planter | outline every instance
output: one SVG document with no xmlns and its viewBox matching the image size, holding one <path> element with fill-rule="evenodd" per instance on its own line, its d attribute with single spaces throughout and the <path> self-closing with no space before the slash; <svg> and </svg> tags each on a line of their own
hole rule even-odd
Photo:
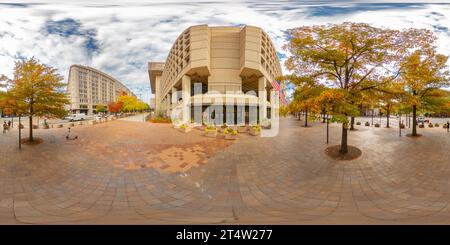
<svg viewBox="0 0 450 245">
<path fill-rule="evenodd" d="M 51 127 L 48 125 L 49 124 L 43 126 L 44 129 L 49 129 Z"/>
<path fill-rule="evenodd" d="M 22 124 L 20 124 L 19 127 L 20 129 L 24 129 L 24 125 Z"/>
<path fill-rule="evenodd" d="M 444 129 L 448 128 L 448 124 L 445 123 L 444 125 L 443 123 L 443 127 Z"/>
<path fill-rule="evenodd" d="M 370 126 L 370 124 L 371 123 L 367 122 L 366 121 L 365 126 Z"/>
<path fill-rule="evenodd" d="M 356 125 L 361 125 L 361 122 L 356 122 Z"/>
<path fill-rule="evenodd" d="M 60 124 L 59 123 L 58 128 L 63 128 L 63 126 L 64 125 Z"/>
<path fill-rule="evenodd" d="M 440 125 L 437 123 L 434 124 L 435 127 L 439 127 Z"/>
<path fill-rule="evenodd" d="M 374 126 L 378 128 L 379 126 L 380 128 L 380 124 L 376 123 Z"/>
<path fill-rule="evenodd" d="M 424 128 L 424 125 L 423 124 L 419 124 L 418 127 L 420 128 Z"/>
<path fill-rule="evenodd" d="M 70 123 L 69 125 L 70 127 L 74 127 L 76 125 L 74 123 Z"/>
<path fill-rule="evenodd" d="M 248 131 L 248 127 L 246 126 L 238 126 L 237 131 L 240 133 L 246 133 Z"/>
<path fill-rule="evenodd" d="M 405 125 L 404 124 L 400 124 L 400 128 L 404 129 L 405 127 Z"/>
<path fill-rule="evenodd" d="M 257 129 L 253 127 L 250 127 L 249 131 L 250 135 L 255 136 L 256 136 L 260 135 L 261 131 L 260 129 Z"/>
<path fill-rule="evenodd" d="M 205 136 L 207 137 L 216 138 L 217 134 L 217 129 L 210 129 L 208 130 L 209 129 L 205 130 Z"/>
<path fill-rule="evenodd" d="M 187 133 L 191 131 L 191 127 L 180 127 L 179 130 L 180 131 L 184 133 Z"/>
<path fill-rule="evenodd" d="M 271 128 L 271 124 L 270 121 L 266 121 L 261 123 L 261 127 L 265 129 L 270 129 Z"/>
<path fill-rule="evenodd" d="M 33 125 L 33 127 L 32 125 L 33 129 L 38 129 L 40 127 L 37 125 Z"/>
<path fill-rule="evenodd" d="M 229 134 L 225 134 L 225 139 L 228 140 L 235 140 L 239 137 L 238 136 L 237 134 L 227 133 Z"/>
<path fill-rule="evenodd" d="M 435 126 L 431 123 L 429 123 L 428 126 L 429 128 L 433 128 Z"/>
</svg>

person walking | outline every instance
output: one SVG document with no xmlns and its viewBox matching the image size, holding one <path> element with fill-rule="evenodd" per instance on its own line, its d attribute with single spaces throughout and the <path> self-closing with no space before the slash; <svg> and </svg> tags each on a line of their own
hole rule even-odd
<svg viewBox="0 0 450 245">
<path fill-rule="evenodd" d="M 7 129 L 8 129 L 8 123 L 7 125 L 6 121 L 4 121 L 3 126 L 3 134 L 5 134 Z"/>
<path fill-rule="evenodd" d="M 8 120 L 8 124 L 7 122 L 8 128 L 7 127 L 8 131 L 10 130 L 12 122 L 10 121 L 12 120 Z"/>
</svg>

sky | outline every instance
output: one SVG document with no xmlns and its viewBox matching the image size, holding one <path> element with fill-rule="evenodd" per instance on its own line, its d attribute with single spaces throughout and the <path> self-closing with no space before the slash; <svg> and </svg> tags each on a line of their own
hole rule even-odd
<svg viewBox="0 0 450 245">
<path fill-rule="evenodd" d="M 273 40 L 282 64 L 287 54 L 282 49 L 283 44 L 287 42 L 286 29 L 307 25 L 338 23 L 347 21 L 368 23 L 375 26 L 397 29 L 413 27 L 431 29 L 438 38 L 438 52 L 450 56 L 450 1 L 275 1 L 241 0 L 217 1 L 213 0 L 193 1 L 174 0 L 170 1 L 126 1 L 102 0 L 90 1 L 84 0 L 71 2 L 50 0 L 31 1 L 0 0 L 0 74 L 11 76 L 15 60 L 36 56 L 42 63 L 56 67 L 66 82 L 70 65 L 75 64 L 87 65 L 105 72 L 122 82 L 146 102 L 150 99 L 150 84 L 147 69 L 149 61 L 164 61 L 174 41 L 182 31 L 192 25 L 203 24 L 214 26 L 233 26 L 252 25 L 262 27 Z"/>
</svg>

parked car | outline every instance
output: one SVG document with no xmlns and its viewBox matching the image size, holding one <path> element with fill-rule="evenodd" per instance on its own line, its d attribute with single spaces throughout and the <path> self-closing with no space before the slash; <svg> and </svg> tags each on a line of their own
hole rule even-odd
<svg viewBox="0 0 450 245">
<path fill-rule="evenodd" d="M 424 117 L 418 117 L 417 119 L 417 123 L 425 123 L 426 121 Z"/>
<path fill-rule="evenodd" d="M 69 116 L 64 119 L 66 119 L 72 122 L 75 121 L 81 121 L 86 119 L 88 117 L 83 113 L 78 113 L 80 114 L 75 114 L 69 115 Z"/>
</svg>

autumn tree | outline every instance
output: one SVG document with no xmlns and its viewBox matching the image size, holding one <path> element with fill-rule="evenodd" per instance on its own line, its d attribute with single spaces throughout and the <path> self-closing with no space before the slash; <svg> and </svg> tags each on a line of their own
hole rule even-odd
<svg viewBox="0 0 450 245">
<path fill-rule="evenodd" d="M 293 108 L 297 111 L 303 111 L 305 114 L 305 122 L 304 126 L 308 128 L 308 119 L 309 113 L 314 114 L 317 112 L 320 112 L 321 109 L 319 104 L 317 104 L 317 98 L 325 88 L 325 86 L 317 83 L 312 80 L 305 80 L 294 75 L 285 78 L 292 84 L 296 84 L 295 89 L 293 96 Z"/>
<path fill-rule="evenodd" d="M 402 84 L 393 82 L 393 83 L 386 84 L 382 86 L 377 89 L 375 97 L 378 98 L 380 107 L 384 111 L 386 118 L 386 128 L 390 128 L 390 117 L 392 112 L 396 110 L 404 94 L 404 90 L 403 89 Z"/>
<path fill-rule="evenodd" d="M 10 102 L 11 109 L 28 115 L 29 119 L 29 141 L 33 143 L 33 116 L 64 117 L 67 113 L 63 106 L 69 103 L 66 95 L 63 91 L 65 84 L 61 82 L 64 78 L 58 74 L 55 68 L 40 63 L 34 58 L 17 61 L 14 69 L 13 78 L 8 79 L 8 87 L 7 96 Z"/>
<path fill-rule="evenodd" d="M 412 136 L 418 136 L 417 131 L 417 110 L 422 107 L 430 106 L 440 101 L 439 98 L 445 97 L 444 93 L 440 92 L 440 88 L 450 86 L 449 78 L 449 72 L 446 63 L 449 57 L 436 52 L 435 46 L 431 45 L 427 48 L 425 48 L 416 50 L 410 55 L 405 58 L 401 64 L 402 73 L 401 74 L 401 80 L 404 84 L 407 95 L 406 100 L 408 104 L 412 106 Z"/>
<path fill-rule="evenodd" d="M 108 111 L 111 113 L 117 114 L 118 113 L 121 111 L 123 106 L 123 102 L 117 101 L 119 102 L 110 102 L 108 105 Z"/>
<path fill-rule="evenodd" d="M 119 95 L 118 101 L 123 103 L 122 109 L 120 109 L 124 112 L 129 112 L 136 111 L 137 109 L 138 104 L 138 100 L 136 97 L 128 95 L 121 95 L 120 97 Z"/>
<path fill-rule="evenodd" d="M 352 115 L 357 107 L 353 101 L 353 97 L 362 91 L 375 88 L 386 82 L 392 80 L 394 75 L 390 72 L 386 72 L 386 65 L 394 60 L 395 55 L 399 52 L 399 31 L 373 27 L 364 23 L 344 23 L 337 24 L 306 26 L 287 30 L 290 40 L 284 47 L 290 54 L 286 62 L 286 67 L 297 76 L 312 80 L 322 81 L 330 87 L 341 89 L 345 96 L 335 116 L 342 124 L 342 132 L 340 153 L 345 155 L 348 151 L 347 140 L 348 116 Z"/>
</svg>

